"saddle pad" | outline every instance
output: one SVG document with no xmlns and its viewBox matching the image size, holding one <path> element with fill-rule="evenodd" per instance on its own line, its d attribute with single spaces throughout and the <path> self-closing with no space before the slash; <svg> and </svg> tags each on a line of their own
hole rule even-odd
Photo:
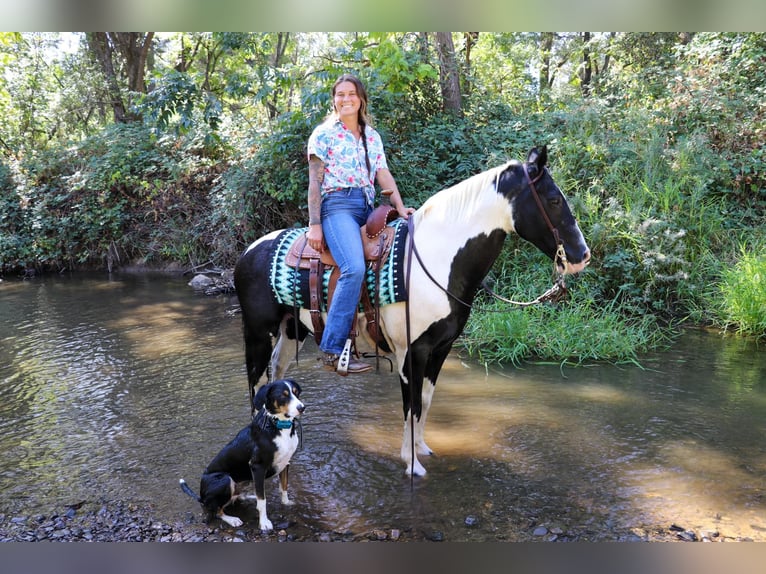
<svg viewBox="0 0 766 574">
<path fill-rule="evenodd" d="M 288 228 L 275 238 L 270 267 L 270 286 L 278 302 L 290 306 L 296 305 L 301 308 L 310 308 L 309 271 L 305 269 L 298 270 L 286 264 L 286 257 L 293 243 L 307 232 L 307 228 Z M 395 236 L 392 247 L 380 271 L 380 292 L 379 296 L 381 305 L 405 301 L 407 297 L 403 269 L 406 238 L 408 232 L 405 219 L 397 219 L 387 226 L 394 229 Z M 332 268 L 326 268 L 322 280 L 322 294 L 321 309 L 326 312 L 327 289 Z M 375 273 L 368 267 L 365 279 L 370 297 L 374 303 L 375 283 Z"/>
</svg>

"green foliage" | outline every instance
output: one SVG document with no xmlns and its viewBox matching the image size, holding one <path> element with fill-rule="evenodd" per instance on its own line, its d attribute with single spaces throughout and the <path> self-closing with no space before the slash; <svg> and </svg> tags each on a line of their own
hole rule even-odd
<svg viewBox="0 0 766 574">
<path fill-rule="evenodd" d="M 635 362 L 642 351 L 665 343 L 670 326 L 687 317 L 760 336 L 763 280 L 764 212 L 766 208 L 766 37 L 762 34 L 645 34 L 609 33 L 586 36 L 581 33 L 480 33 L 468 55 L 469 35 L 454 33 L 463 93 L 463 116 L 442 113 L 438 58 L 431 37 L 424 33 L 186 33 L 158 36 L 147 95 L 130 94 L 143 121 L 112 126 L 100 71 L 82 47 L 55 59 L 56 34 L 0 34 L 0 60 L 8 69 L 0 80 L 0 270 L 118 265 L 130 262 L 232 265 L 246 244 L 269 230 L 306 223 L 306 142 L 311 131 L 330 112 L 330 85 L 343 72 L 357 73 L 368 87 L 373 124 L 383 136 L 390 166 L 406 203 L 416 207 L 437 191 L 511 158 L 523 159 L 531 146 L 548 143 L 552 174 L 568 198 L 592 250 L 593 262 L 586 272 L 570 280 L 572 292 L 568 303 L 506 313 L 474 311 L 464 338 L 465 349 L 487 362 L 517 362 L 530 358 L 584 362 L 599 358 Z M 527 286 L 544 288 L 551 263 L 529 246 L 511 238 L 493 273 L 512 298 L 537 297 Z M 590 87 L 584 88 L 582 60 L 588 54 L 594 67 Z M 543 79 L 543 60 L 551 65 Z M 755 246 L 744 254 L 740 244 Z"/>
<path fill-rule="evenodd" d="M 614 362 L 639 364 L 641 354 L 667 344 L 669 340 L 666 331 L 660 329 L 656 317 L 651 314 L 634 316 L 626 315 L 617 300 L 605 305 L 597 302 L 588 291 L 588 281 L 570 280 L 568 302 L 517 308 L 503 302 L 493 302 L 484 296 L 485 307 L 478 304 L 457 344 L 481 362 L 517 365 L 527 360 L 581 364 L 591 361 L 608 360 Z M 538 266 L 531 270 L 503 276 L 504 292 L 517 300 L 531 300 L 540 295 L 547 286 L 540 278 L 546 276 Z"/>
<path fill-rule="evenodd" d="M 719 319 L 727 329 L 732 327 L 738 332 L 760 338 L 766 338 L 766 256 L 764 252 L 765 244 L 761 243 L 752 248 L 741 246 L 739 259 L 734 266 L 725 268 L 722 273 L 719 287 L 722 298 L 719 305 Z"/>
<path fill-rule="evenodd" d="M 0 251 L 0 267 L 10 268 L 34 265 L 44 268 L 58 268 L 96 265 L 109 267 L 132 260 L 198 260 L 206 254 L 205 232 L 194 226 L 204 220 L 211 182 L 216 175 L 211 162 L 205 160 L 201 140 L 192 133 L 186 138 L 163 137 L 158 139 L 148 129 L 136 124 L 114 126 L 76 146 L 48 151 L 31 158 L 23 164 L 22 172 L 32 177 L 19 177 L 20 182 L 2 185 L 3 218 L 0 222 L 0 235 L 5 246 L 14 247 Z"/>
<path fill-rule="evenodd" d="M 17 192 L 10 167 L 4 162 L 0 162 L 0 274 L 7 269 L 18 267 L 24 267 L 27 261 L 33 260 L 29 240 L 31 235 L 28 222 L 25 217 L 22 205 L 23 200 Z"/>
</svg>

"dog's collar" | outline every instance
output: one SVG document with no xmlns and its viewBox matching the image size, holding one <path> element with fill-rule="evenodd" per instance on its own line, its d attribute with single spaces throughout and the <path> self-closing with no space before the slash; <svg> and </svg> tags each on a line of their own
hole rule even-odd
<svg viewBox="0 0 766 574">
<path fill-rule="evenodd" d="M 263 428 L 268 424 L 272 425 L 278 430 L 285 430 L 293 428 L 293 421 L 280 419 L 269 414 L 264 408 L 256 414 L 255 421 Z"/>
</svg>

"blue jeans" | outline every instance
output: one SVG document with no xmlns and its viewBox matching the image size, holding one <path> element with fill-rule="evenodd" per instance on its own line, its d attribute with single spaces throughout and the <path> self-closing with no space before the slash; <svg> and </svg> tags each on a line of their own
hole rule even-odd
<svg viewBox="0 0 766 574">
<path fill-rule="evenodd" d="M 328 312 L 320 349 L 327 353 L 340 354 L 350 333 L 358 305 L 366 269 L 360 231 L 360 227 L 364 225 L 371 209 L 361 188 L 347 188 L 333 191 L 323 197 L 321 207 L 321 216 L 324 239 L 339 268 L 340 273 Z"/>
</svg>

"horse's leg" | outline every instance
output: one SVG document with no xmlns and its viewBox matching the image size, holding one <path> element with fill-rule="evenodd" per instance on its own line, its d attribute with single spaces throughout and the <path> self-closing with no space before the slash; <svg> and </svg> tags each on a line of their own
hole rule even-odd
<svg viewBox="0 0 766 574">
<path fill-rule="evenodd" d="M 421 455 L 429 455 L 434 454 L 432 450 L 426 443 L 424 439 L 425 427 L 428 414 L 432 401 L 438 376 L 445 360 L 449 354 L 452 345 L 452 341 L 442 344 L 434 348 L 425 366 L 424 379 L 422 386 L 422 402 L 420 419 L 417 421 L 415 429 L 415 442 L 416 452 Z"/>
<path fill-rule="evenodd" d="M 406 465 L 406 475 L 424 476 L 427 472 L 417 458 L 418 454 L 422 454 L 417 447 L 419 440 L 422 442 L 424 420 L 423 401 L 424 396 L 423 389 L 423 375 L 425 364 L 425 357 L 423 352 L 419 352 L 416 344 L 409 350 L 412 355 L 412 371 L 409 381 L 406 375 L 408 366 L 406 357 L 400 364 L 400 379 L 402 394 L 405 423 L 401 451 L 401 457 Z M 413 437 L 417 448 L 413 449 Z M 428 394 L 429 404 L 432 390 Z M 410 385 L 412 385 L 412 394 L 410 394 Z"/>
<path fill-rule="evenodd" d="M 270 288 L 268 271 L 271 254 L 271 240 L 266 237 L 253 244 L 239 259 L 234 270 L 234 282 L 242 314 L 248 384 L 252 409 L 255 390 L 270 362 L 272 351 L 272 335 L 276 336 L 281 322 L 286 312 L 277 302 Z"/>
<path fill-rule="evenodd" d="M 308 330 L 299 320 L 296 326 L 296 321 L 292 314 L 286 314 L 282 320 L 279 327 L 279 334 L 271 355 L 271 379 L 275 380 L 283 378 L 292 360 L 296 358 L 297 354 L 303 346 Z M 295 342 L 297 338 L 297 348 Z"/>
<path fill-rule="evenodd" d="M 259 329 L 253 327 L 251 321 L 243 316 L 243 321 L 246 364 L 249 392 L 250 392 L 251 408 L 253 408 L 252 401 L 255 395 L 255 390 L 266 370 L 269 364 L 272 353 L 272 338 L 267 326 L 261 324 Z"/>
<path fill-rule="evenodd" d="M 435 387 L 435 382 L 427 380 L 423 381 L 421 414 L 415 425 L 415 445 L 416 453 L 423 456 L 428 456 L 433 454 L 432 450 L 425 442 L 424 438 L 425 428 L 428 412 L 430 408 Z"/>
</svg>

